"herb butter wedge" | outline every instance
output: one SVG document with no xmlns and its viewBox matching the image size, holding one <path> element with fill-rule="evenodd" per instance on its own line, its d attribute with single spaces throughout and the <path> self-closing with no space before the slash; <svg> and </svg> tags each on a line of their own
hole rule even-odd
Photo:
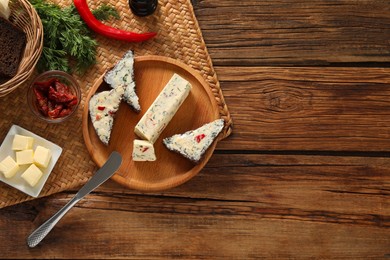
<svg viewBox="0 0 390 260">
<path fill-rule="evenodd" d="M 92 123 L 95 130 L 99 138 L 104 144 L 108 145 L 110 138 L 114 120 L 115 115 L 119 107 L 120 103 L 125 91 L 123 86 L 118 86 L 118 87 L 109 91 L 105 91 L 98 93 L 91 97 L 89 104 L 89 110 Z"/>
<path fill-rule="evenodd" d="M 170 150 L 178 153 L 196 163 L 201 159 L 203 155 L 207 150 L 222 130 L 224 126 L 224 119 L 218 119 L 214 121 L 206 124 L 194 130 L 188 131 L 182 134 L 177 134 L 167 138 L 163 139 L 164 145 Z"/>
<path fill-rule="evenodd" d="M 133 109 L 137 112 L 140 112 L 141 108 L 139 103 L 139 99 L 136 93 L 136 85 L 134 79 L 134 56 L 132 51 L 130 49 L 118 62 L 114 67 L 114 68 L 108 71 L 107 72 L 104 77 L 104 81 L 108 84 L 114 89 L 120 86 L 124 86 L 125 90 L 123 98 L 130 106 Z"/>
</svg>

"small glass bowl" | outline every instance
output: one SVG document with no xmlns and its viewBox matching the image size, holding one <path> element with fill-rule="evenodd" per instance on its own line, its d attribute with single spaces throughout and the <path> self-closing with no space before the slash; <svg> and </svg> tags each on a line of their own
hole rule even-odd
<svg viewBox="0 0 390 260">
<path fill-rule="evenodd" d="M 80 87 L 78 83 L 75 78 L 68 74 L 62 71 L 52 70 L 43 73 L 37 76 L 29 87 L 27 93 L 27 102 L 33 114 L 39 118 L 49 123 L 59 123 L 64 121 L 71 117 L 77 110 L 81 100 L 81 92 Z M 58 79 L 62 84 L 67 85 L 74 96 L 75 95 L 77 98 L 77 103 L 73 106 L 71 111 L 68 115 L 61 117 L 55 118 L 51 118 L 43 114 L 39 109 L 37 99 L 33 89 L 36 82 L 44 82 L 54 78 Z"/>
</svg>

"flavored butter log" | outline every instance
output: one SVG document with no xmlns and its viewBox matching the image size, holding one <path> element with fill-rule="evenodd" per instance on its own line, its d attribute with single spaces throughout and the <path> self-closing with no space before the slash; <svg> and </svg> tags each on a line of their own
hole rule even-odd
<svg viewBox="0 0 390 260">
<path fill-rule="evenodd" d="M 152 143 L 154 143 L 173 117 L 190 92 L 192 87 L 190 83 L 175 73 L 170 80 L 156 99 L 135 127 L 135 133 L 141 138 L 147 140 Z"/>
</svg>

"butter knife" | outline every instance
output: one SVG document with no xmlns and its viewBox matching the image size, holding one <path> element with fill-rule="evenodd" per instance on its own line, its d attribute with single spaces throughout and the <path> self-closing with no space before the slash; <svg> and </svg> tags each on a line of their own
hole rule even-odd
<svg viewBox="0 0 390 260">
<path fill-rule="evenodd" d="M 39 244 L 65 214 L 79 201 L 84 197 L 111 177 L 121 165 L 122 159 L 121 155 L 117 152 L 113 151 L 106 162 L 95 174 L 77 193 L 66 205 L 34 231 L 30 235 L 27 239 L 27 243 L 30 248 L 34 247 Z"/>
</svg>

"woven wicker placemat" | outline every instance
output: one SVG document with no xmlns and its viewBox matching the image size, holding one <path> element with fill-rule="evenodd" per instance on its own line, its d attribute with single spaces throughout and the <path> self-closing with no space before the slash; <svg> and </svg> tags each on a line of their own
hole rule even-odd
<svg viewBox="0 0 390 260">
<path fill-rule="evenodd" d="M 220 115 L 226 122 L 226 127 L 223 133 L 225 139 L 231 132 L 232 121 L 227 107 L 215 72 L 191 4 L 190 0 L 160 0 L 157 9 L 153 15 L 140 18 L 132 14 L 129 8 L 127 0 L 111 1 L 105 0 L 101 2 L 97 1 L 90 3 L 90 8 L 94 9 L 102 3 L 108 3 L 115 6 L 122 19 L 118 21 L 113 21 L 111 25 L 127 30 L 138 32 L 154 31 L 158 33 L 157 38 L 141 43 L 130 43 L 112 40 L 98 35 L 97 40 L 99 44 L 97 62 L 84 76 L 75 76 L 82 86 L 83 99 L 77 114 L 64 124 L 49 124 L 34 119 L 26 103 L 26 89 L 28 82 L 20 87 L 10 94 L 0 99 L 0 140 L 3 140 L 12 124 L 16 124 L 41 136 L 63 147 L 63 152 L 39 197 L 46 196 L 83 185 L 91 176 L 96 168 L 84 144 L 81 128 L 83 101 L 96 78 L 115 63 L 127 50 L 132 49 L 136 56 L 149 55 L 161 55 L 177 59 L 187 64 L 199 72 L 209 84 L 219 106 Z M 33 199 L 21 192 L 0 182 L 0 208 Z M 62 6 L 68 6 L 72 1 L 66 0 L 51 0 Z"/>
</svg>

